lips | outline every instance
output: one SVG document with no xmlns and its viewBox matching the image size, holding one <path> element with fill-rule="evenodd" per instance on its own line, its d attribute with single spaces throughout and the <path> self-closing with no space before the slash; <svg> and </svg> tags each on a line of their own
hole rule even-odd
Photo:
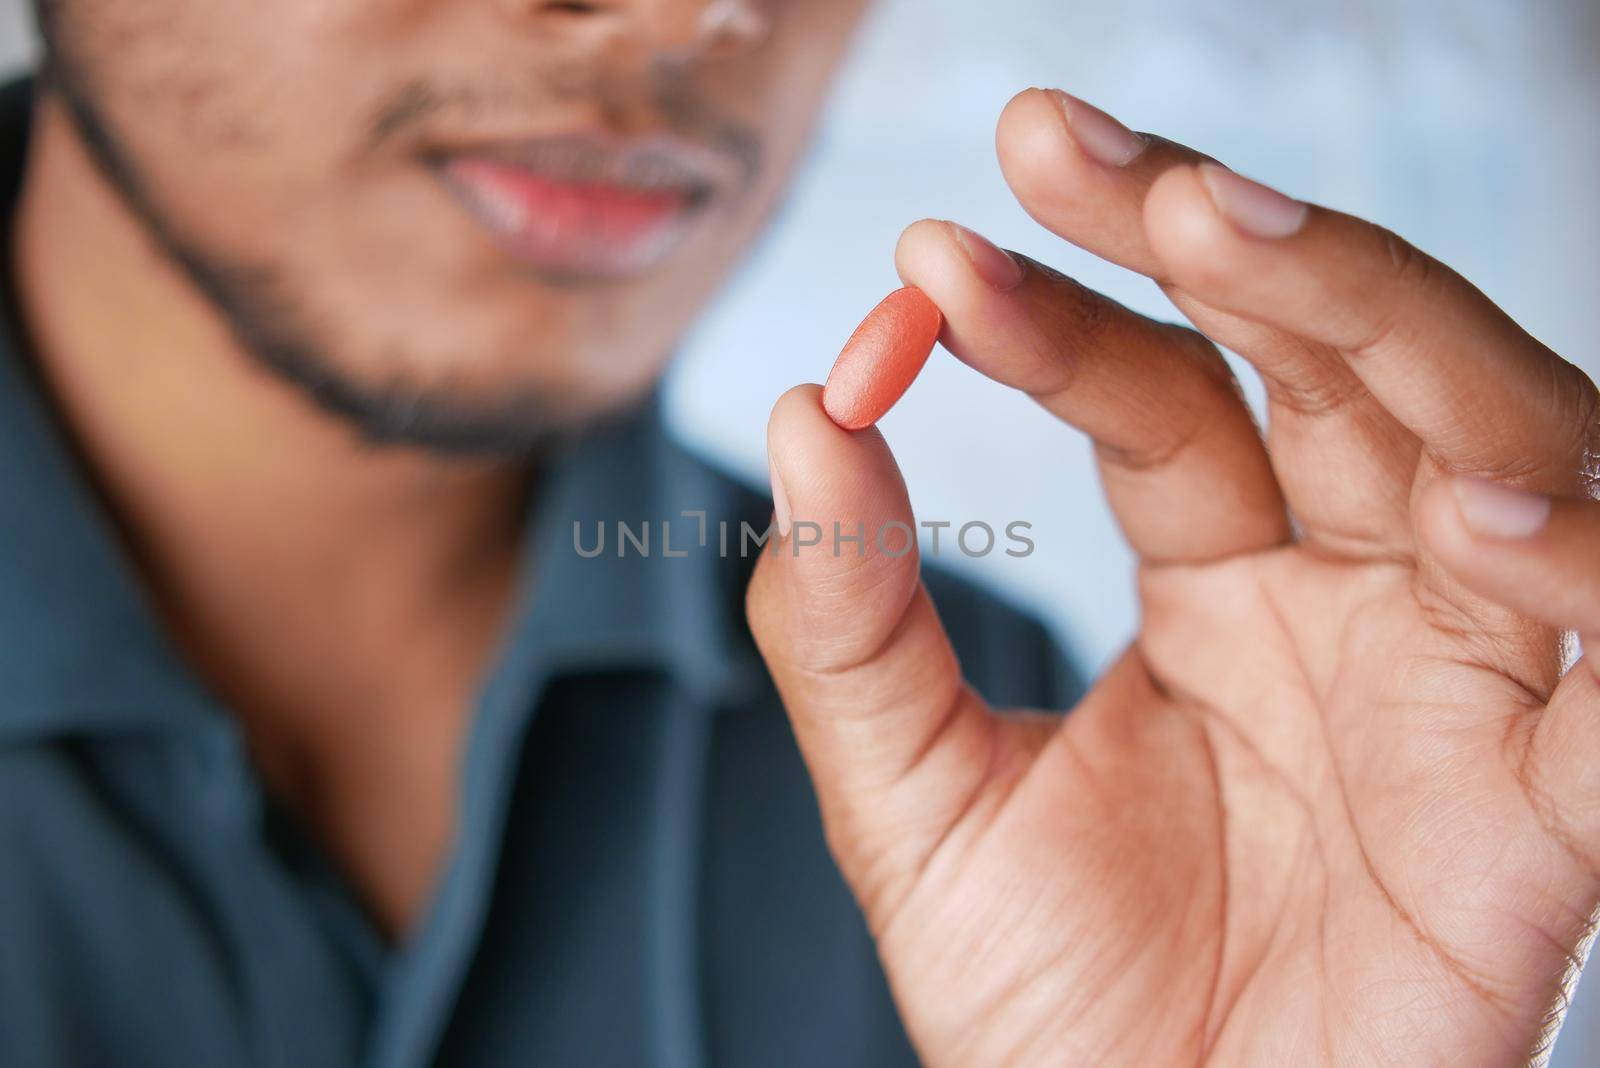
<svg viewBox="0 0 1600 1068">
<path fill-rule="evenodd" d="M 624 143 L 589 137 L 566 137 L 486 146 L 450 153 L 435 161 L 445 186 L 506 254 L 544 274 L 566 279 L 617 280 L 636 276 L 662 264 L 692 230 L 694 222 L 718 191 L 720 176 L 713 162 L 692 147 L 662 138 Z"/>
</svg>

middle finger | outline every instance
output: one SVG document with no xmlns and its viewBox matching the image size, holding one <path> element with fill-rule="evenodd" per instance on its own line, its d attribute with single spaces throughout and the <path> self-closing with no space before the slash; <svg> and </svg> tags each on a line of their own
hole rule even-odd
<svg viewBox="0 0 1600 1068">
<path fill-rule="evenodd" d="M 1268 434 L 1275 471 L 1305 538 L 1327 551 L 1349 556 L 1408 555 L 1413 542 L 1407 504 L 1420 448 L 1416 438 L 1384 409 L 1334 349 L 1220 310 L 1170 285 L 1147 239 L 1144 218 L 1145 196 L 1162 173 L 1209 159 L 1192 149 L 1152 135 L 1133 133 L 1105 113 L 1058 91 L 1028 90 L 1009 103 L 998 125 L 997 146 L 1005 175 L 1023 207 L 1050 231 L 1105 259 L 1155 279 L 1182 312 L 1208 337 L 1245 357 L 1265 379 L 1268 398 Z"/>
</svg>

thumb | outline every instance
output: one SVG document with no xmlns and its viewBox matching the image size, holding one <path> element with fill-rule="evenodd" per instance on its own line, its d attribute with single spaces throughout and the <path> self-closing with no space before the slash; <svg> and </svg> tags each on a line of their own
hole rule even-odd
<svg viewBox="0 0 1600 1068">
<path fill-rule="evenodd" d="M 767 435 L 781 530 L 755 570 L 746 601 L 753 634 L 782 697 L 817 791 L 831 849 L 876 930 L 880 931 L 934 853 L 972 810 L 992 770 L 996 719 L 963 681 L 955 655 L 920 578 L 914 520 L 901 474 L 881 434 L 874 428 L 851 432 L 839 428 L 824 414 L 819 386 L 790 389 L 774 407 Z"/>
</svg>

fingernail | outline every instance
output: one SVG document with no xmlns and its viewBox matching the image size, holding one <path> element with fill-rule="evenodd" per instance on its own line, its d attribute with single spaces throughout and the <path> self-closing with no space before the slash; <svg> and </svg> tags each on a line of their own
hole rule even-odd
<svg viewBox="0 0 1600 1068">
<path fill-rule="evenodd" d="M 1290 236 L 1302 229 L 1308 213 L 1307 205 L 1258 182 L 1245 178 L 1219 165 L 1206 163 L 1200 165 L 1200 175 L 1217 209 L 1240 229 L 1251 236 L 1274 239 Z"/>
<path fill-rule="evenodd" d="M 946 221 L 958 243 L 963 247 L 977 274 L 990 286 L 1003 292 L 1016 288 L 1023 282 L 1024 269 L 1017 259 L 979 234 L 962 225 Z"/>
<path fill-rule="evenodd" d="M 769 469 L 775 517 L 780 537 L 787 537 L 791 528 L 791 516 L 788 498 L 776 465 L 769 455 Z"/>
<path fill-rule="evenodd" d="M 1545 527 L 1551 514 L 1551 499 L 1539 494 L 1510 488 L 1479 478 L 1457 477 L 1453 487 L 1463 521 L 1471 532 L 1482 537 L 1502 539 L 1520 539 L 1531 537 Z"/>
<path fill-rule="evenodd" d="M 1145 138 L 1131 130 L 1105 112 L 1061 90 L 1052 90 L 1061 106 L 1069 133 L 1082 150 L 1093 159 L 1108 166 L 1119 167 L 1127 165 L 1144 151 L 1148 143 Z"/>
</svg>

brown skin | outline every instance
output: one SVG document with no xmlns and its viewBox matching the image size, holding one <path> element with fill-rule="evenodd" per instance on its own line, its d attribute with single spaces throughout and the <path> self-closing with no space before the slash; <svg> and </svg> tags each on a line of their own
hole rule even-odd
<svg viewBox="0 0 1600 1068">
<path fill-rule="evenodd" d="M 227 317 L 164 252 L 175 241 L 201 262 L 270 270 L 279 302 L 330 371 L 377 397 L 396 387 L 496 421 L 501 397 L 529 397 L 527 438 L 560 432 L 634 401 L 657 380 L 686 321 L 716 288 L 776 202 L 865 0 L 736 3 L 735 32 L 703 32 L 704 0 L 629 0 L 583 5 L 497 0 L 291 0 L 270 4 L 63 0 L 48 6 L 53 45 L 70 89 L 89 105 L 134 189 L 107 181 L 59 94 L 41 99 L 12 254 L 36 357 L 180 647 L 240 718 L 268 784 L 312 826 L 388 932 L 399 936 L 417 919 L 450 845 L 465 720 L 509 603 L 528 465 L 512 458 L 447 456 L 419 447 L 375 447 L 254 359 Z M 522 138 L 581 127 L 704 138 L 711 125 L 746 131 L 761 159 L 747 182 L 722 194 L 667 263 L 637 277 L 603 283 L 544 278 L 506 256 L 418 162 L 424 148 L 487 137 Z M 372 122 L 421 80 L 446 103 L 374 140 Z"/>
<path fill-rule="evenodd" d="M 967 688 L 909 556 L 782 552 L 762 559 L 750 591 L 750 615 L 817 784 L 832 846 L 872 925 L 910 1032 L 929 1065 L 1514 1066 L 1537 1060 L 1561 1019 L 1600 900 L 1600 680 L 1593 657 L 1564 673 L 1558 627 L 1600 642 L 1600 506 L 1588 498 L 1600 473 L 1600 405 L 1593 382 L 1538 343 L 1457 275 L 1369 223 L 1314 206 L 1291 236 L 1251 236 L 1220 211 L 1191 150 L 1154 138 L 1125 166 L 1098 162 L 1079 147 L 1052 95 L 1034 89 L 1013 100 L 999 124 L 1000 163 L 1023 206 L 1051 232 L 1157 281 L 1204 334 L 1246 356 L 1268 384 L 1270 425 L 1263 442 L 1216 351 L 1201 334 L 1145 320 L 1031 261 L 1015 287 L 992 286 L 948 223 L 916 223 L 899 244 L 899 271 L 942 306 L 953 353 L 1094 437 L 1108 500 L 1138 555 L 1142 626 L 1133 644 L 1065 721 L 997 715 Z M 820 410 L 816 387 L 798 387 L 777 403 L 768 437 L 793 521 L 911 522 L 905 488 L 881 434 L 839 430 Z M 1481 480 L 1516 489 L 1513 532 L 1482 525 Z"/>
<path fill-rule="evenodd" d="M 1541 1047 L 1600 897 L 1600 682 L 1587 664 L 1562 676 L 1555 626 L 1600 636 L 1600 518 L 1582 495 L 1595 435 L 1595 387 L 1532 340 L 1457 277 L 1362 222 L 1317 208 L 1293 237 L 1249 239 L 1218 215 L 1186 149 L 1159 142 L 1122 168 L 1095 163 L 1077 149 L 1050 100 L 1034 91 L 1013 103 L 1000 128 L 1001 163 L 1023 203 L 1048 229 L 1161 282 L 1197 326 L 1257 364 L 1274 400 L 1263 447 L 1215 354 L 1200 337 L 1142 321 L 1032 263 L 1015 289 L 990 289 L 943 224 L 914 226 L 900 247 L 901 272 L 941 303 L 957 355 L 1096 437 L 1111 503 L 1140 554 L 1145 626 L 1135 644 L 1068 720 L 997 718 L 967 691 L 908 556 L 837 565 L 828 554 L 766 557 L 751 591 L 752 618 L 817 782 L 833 847 L 872 923 L 910 1031 L 930 1064 L 1520 1064 Z M 190 279 L 154 251 L 140 219 L 94 169 L 57 101 L 43 103 L 14 254 L 41 364 L 179 642 L 240 714 L 270 782 L 317 828 L 391 932 L 412 923 L 449 843 L 462 718 L 507 604 L 522 465 L 362 447 L 352 431 L 252 364 Z M 661 274 L 605 289 L 553 285 L 512 269 L 412 171 L 403 151 L 364 149 L 364 125 L 395 76 L 429 74 L 480 87 L 530 126 L 592 108 L 616 122 L 650 121 L 640 58 L 683 55 L 690 0 L 580 5 L 575 36 L 572 5 L 421 0 L 255 5 L 65 0 L 59 34 L 170 227 L 211 257 L 274 265 L 340 372 L 375 389 L 399 380 L 442 388 L 468 405 L 522 390 L 582 419 L 618 405 L 651 382 L 690 309 L 705 297 L 771 203 L 860 2 L 778 4 L 772 40 L 694 56 L 707 99 L 766 132 L 768 171 Z M 838 431 L 806 388 L 778 404 L 772 454 L 797 519 L 910 520 L 909 502 L 880 435 Z M 1467 526 L 1458 471 L 1556 496 L 1545 526 L 1521 538 L 1487 538 Z M 559 103 L 501 91 L 527 69 L 568 71 Z"/>
</svg>

